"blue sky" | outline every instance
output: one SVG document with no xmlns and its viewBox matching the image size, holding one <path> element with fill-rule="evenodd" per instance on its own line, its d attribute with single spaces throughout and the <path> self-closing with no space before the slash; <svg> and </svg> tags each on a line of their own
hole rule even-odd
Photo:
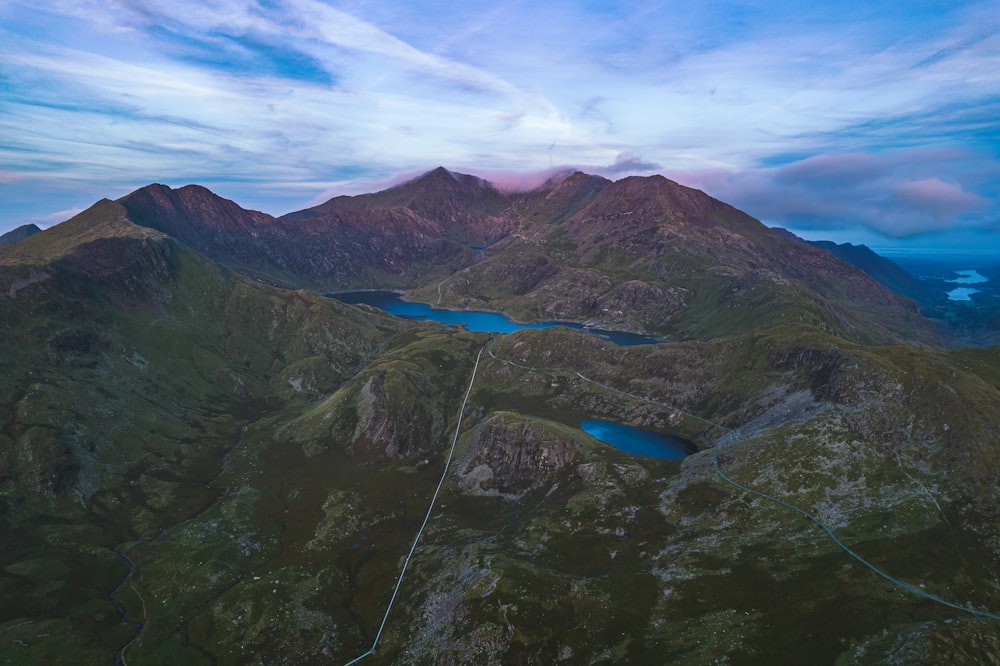
<svg viewBox="0 0 1000 666">
<path fill-rule="evenodd" d="M 55 0 L 39 10 L 34 2 L 0 1 L 0 232 L 30 221 L 48 227 L 103 197 L 116 198 L 148 183 L 201 184 L 247 207 L 281 215 L 344 193 L 370 191 L 440 165 L 512 185 L 533 183 L 553 169 L 571 167 L 613 178 L 660 173 L 731 203 L 768 223 L 790 227 L 805 236 L 886 246 L 971 247 L 1000 251 L 1000 2 L 693 2 L 529 1 L 504 2 L 257 0 Z"/>
</svg>

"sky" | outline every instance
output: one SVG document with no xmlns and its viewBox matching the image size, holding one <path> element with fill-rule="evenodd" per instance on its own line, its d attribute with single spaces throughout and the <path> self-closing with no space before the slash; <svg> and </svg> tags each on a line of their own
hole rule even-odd
<svg viewBox="0 0 1000 666">
<path fill-rule="evenodd" d="M 1000 0 L 890 3 L 850 0 L 799 2 L 617 2 L 608 0 L 442 1 L 315 0 L 0 0 L 0 233 L 28 222 L 50 227 L 105 197 L 115 199 L 148 183 L 200 184 L 246 207 L 277 215 L 315 205 L 337 194 L 373 191 L 438 166 L 485 177 L 510 187 L 530 185 L 555 170 L 572 168 L 613 178 L 659 173 L 735 205 L 770 225 L 787 227 L 807 238 L 866 243 L 873 247 L 972 249 L 1000 254 Z"/>
</svg>

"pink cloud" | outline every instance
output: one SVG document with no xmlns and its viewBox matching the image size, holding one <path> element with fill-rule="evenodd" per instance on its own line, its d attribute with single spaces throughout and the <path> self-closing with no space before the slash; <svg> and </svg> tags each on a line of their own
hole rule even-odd
<svg viewBox="0 0 1000 666">
<path fill-rule="evenodd" d="M 659 170 L 662 166 L 631 153 L 623 152 L 618 154 L 610 164 L 602 165 L 579 164 L 575 165 L 560 165 L 541 170 L 528 172 L 507 170 L 472 168 L 460 171 L 476 175 L 492 183 L 499 189 L 510 192 L 533 190 L 548 181 L 564 179 L 573 173 L 579 171 L 594 175 L 598 175 L 611 179 L 615 179 L 631 175 L 648 174 Z"/>
<path fill-rule="evenodd" d="M 966 191 L 958 184 L 945 182 L 937 178 L 928 178 L 900 183 L 894 186 L 895 195 L 901 200 L 910 202 L 914 205 L 926 209 L 938 219 L 954 218 L 966 212 L 985 206 L 988 202 L 985 198 Z"/>
<path fill-rule="evenodd" d="M 997 210 L 999 202 L 981 193 L 989 190 L 982 178 L 984 171 L 996 172 L 1000 166 L 995 160 L 948 149 L 922 149 L 883 154 L 859 153 L 815 156 L 780 166 L 739 171 L 718 169 L 697 171 L 671 172 L 666 175 L 686 185 L 698 188 L 738 207 L 766 222 L 794 228 L 816 230 L 861 227 L 889 237 L 908 237 L 962 226 L 969 227 L 986 224 L 972 219 L 971 215 L 984 209 Z"/>
<path fill-rule="evenodd" d="M 577 168 L 563 165 L 541 170 L 528 172 L 509 170 L 472 168 L 467 170 L 459 169 L 458 171 L 472 174 L 490 182 L 499 190 L 507 192 L 523 192 L 532 190 L 539 187 L 549 180 L 562 180 L 578 170 Z"/>
<path fill-rule="evenodd" d="M 7 184 L 19 182 L 27 178 L 27 175 L 9 171 L 0 170 L 0 184 Z"/>
</svg>

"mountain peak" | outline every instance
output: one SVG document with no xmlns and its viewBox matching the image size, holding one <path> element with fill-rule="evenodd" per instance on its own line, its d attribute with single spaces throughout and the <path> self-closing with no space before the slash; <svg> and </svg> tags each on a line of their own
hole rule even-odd
<svg viewBox="0 0 1000 666">
<path fill-rule="evenodd" d="M 443 166 L 439 166 L 424 174 L 422 177 L 438 177 L 447 176 L 453 179 L 457 180 L 456 174 L 452 172 Z"/>
<path fill-rule="evenodd" d="M 257 237 L 261 229 L 273 225 L 274 218 L 263 213 L 243 209 L 233 201 L 226 199 L 199 185 L 189 185 L 176 189 L 160 184 L 151 184 L 117 200 L 134 223 L 160 231 L 176 238 L 193 248 L 213 256 L 213 250 L 221 246 L 243 249 L 231 252 L 237 264 L 243 263 L 246 241 Z"/>
<path fill-rule="evenodd" d="M 88 245 L 105 243 L 111 239 L 159 239 L 163 237 L 160 232 L 135 225 L 128 219 L 125 209 L 116 202 L 103 198 L 86 210 L 63 222 L 31 236 L 16 244 L 0 249 L 5 258 L 32 263 L 47 262 L 72 253 L 79 253 L 79 249 Z"/>
<path fill-rule="evenodd" d="M 447 192 L 457 192 L 461 190 L 479 191 L 496 189 L 490 182 L 473 175 L 459 173 L 451 171 L 442 166 L 440 166 L 411 180 L 400 184 L 386 191 L 403 190 L 418 188 L 418 194 L 427 195 L 427 191 L 419 188 L 428 188 L 432 191 L 439 188 Z"/>
<path fill-rule="evenodd" d="M 42 230 L 35 224 L 24 224 L 0 236 L 0 247 L 11 245 L 35 234 Z"/>
<path fill-rule="evenodd" d="M 378 193 L 353 197 L 356 202 L 369 206 L 388 208 L 395 207 L 404 208 L 430 220 L 445 224 L 464 218 L 495 214 L 510 204 L 510 196 L 502 192 L 489 182 L 476 176 L 449 171 L 443 167 L 438 167 L 414 179 Z M 340 205 L 347 204 L 346 200 L 339 198 Z"/>
</svg>

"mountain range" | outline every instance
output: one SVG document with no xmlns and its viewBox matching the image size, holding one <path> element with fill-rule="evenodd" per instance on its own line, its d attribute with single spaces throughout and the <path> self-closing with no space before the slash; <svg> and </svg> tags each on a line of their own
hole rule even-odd
<svg viewBox="0 0 1000 666">
<path fill-rule="evenodd" d="M 940 663 L 983 663 L 1000 651 L 1000 584 L 995 575 L 1000 543 L 995 465 L 1000 461 L 1000 356 L 995 348 L 971 348 L 921 311 L 919 287 L 864 248 L 807 244 L 701 192 L 658 176 L 611 181 L 582 173 L 566 173 L 529 192 L 506 192 L 481 179 L 439 168 L 383 192 L 340 198 L 282 217 L 246 210 L 202 187 L 151 185 L 0 248 L 0 516 L 5 536 L 0 560 L 0 640 L 18 663 L 345 663 L 381 639 L 371 663 Z M 627 347 L 558 326 L 498 336 L 399 318 L 324 296 L 328 292 L 386 287 L 442 308 L 500 311 L 519 321 L 555 320 L 654 335 L 661 343 Z M 633 456 L 593 440 L 576 425 L 595 417 L 667 432 L 692 441 L 699 451 L 681 462 Z M 442 491 L 384 628 L 378 632 L 396 578 L 442 473 Z M 956 606 L 943 605 L 894 586 L 843 551 L 813 520 L 820 521 L 872 565 Z"/>
<path fill-rule="evenodd" d="M 625 179 L 617 183 L 578 172 L 527 193 L 503 193 L 484 180 L 438 168 L 412 181 L 376 194 L 335 198 L 319 206 L 277 218 L 244 209 L 195 185 L 173 190 L 156 184 L 139 190 L 118 201 L 133 222 L 163 232 L 216 261 L 268 283 L 324 291 L 379 287 L 440 290 L 423 295 L 442 304 L 503 310 L 523 319 L 548 318 L 590 321 L 615 328 L 642 329 L 682 337 L 716 335 L 721 321 L 747 331 L 767 320 L 811 320 L 853 339 L 884 342 L 894 338 L 927 345 L 945 344 L 935 328 L 920 316 L 915 305 L 889 291 L 866 273 L 809 246 L 790 241 L 732 207 L 661 177 Z M 782 296 L 790 289 L 798 292 L 793 299 Z M 480 258 L 475 247 L 488 247 Z"/>
</svg>

